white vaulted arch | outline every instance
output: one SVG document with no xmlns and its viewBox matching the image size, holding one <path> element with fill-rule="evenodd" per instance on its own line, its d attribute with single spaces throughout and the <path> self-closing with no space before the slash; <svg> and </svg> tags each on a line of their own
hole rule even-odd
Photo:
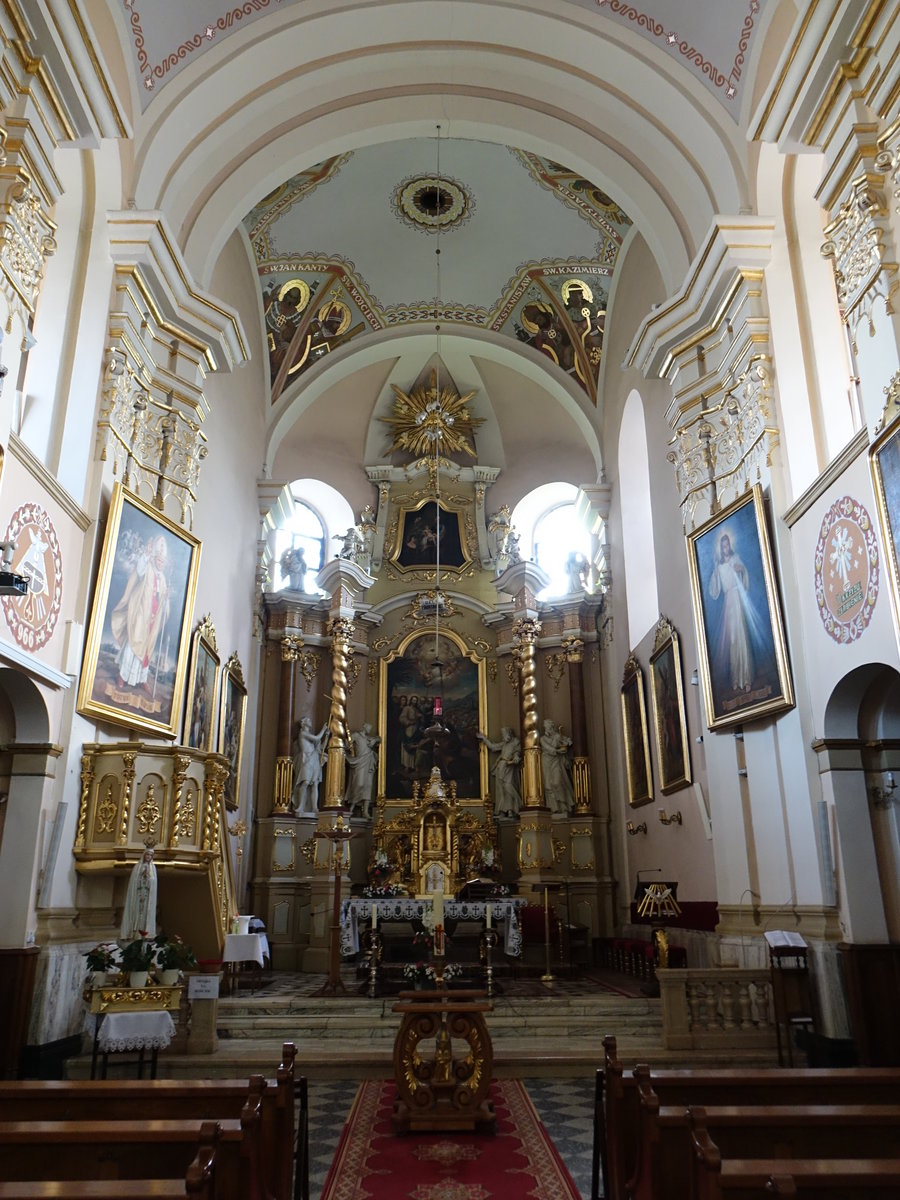
<svg viewBox="0 0 900 1200">
<path fill-rule="evenodd" d="M 603 37 L 586 21 L 525 11 L 512 25 L 508 9 L 491 4 L 453 6 L 452 18 L 436 19 L 433 4 L 352 7 L 323 16 L 293 7 L 256 22 L 183 71 L 138 121 L 135 198 L 138 208 L 163 207 L 170 213 L 192 268 L 206 282 L 225 239 L 251 206 L 290 174 L 333 153 L 395 139 L 430 135 L 439 120 L 452 136 L 506 143 L 559 158 L 617 198 L 645 235 L 670 289 L 681 277 L 714 211 L 736 211 L 746 199 L 736 129 L 691 76 L 625 29 L 604 29 Z M 664 89 L 665 121 L 658 105 L 643 107 L 637 97 Z M 266 81 L 247 95 L 246 78 Z"/>
</svg>

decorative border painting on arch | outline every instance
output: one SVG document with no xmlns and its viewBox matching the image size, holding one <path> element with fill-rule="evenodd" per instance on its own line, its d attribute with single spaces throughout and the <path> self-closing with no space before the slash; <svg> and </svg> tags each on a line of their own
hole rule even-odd
<svg viewBox="0 0 900 1200">
<path fill-rule="evenodd" d="M 459 799 L 480 799 L 485 793 L 484 760 L 477 737 L 478 730 L 485 728 L 486 699 L 483 661 L 469 651 L 462 640 L 452 633 L 431 631 L 410 633 L 395 653 L 381 661 L 380 700 L 380 732 L 384 749 L 379 762 L 379 795 L 391 799 L 411 799 L 414 781 L 426 782 L 434 765 L 440 767 L 443 779 L 455 782 Z M 434 702 L 439 698 L 439 713 Z"/>
<path fill-rule="evenodd" d="M 661 616 L 657 627 L 654 651 L 650 658 L 650 675 L 660 788 L 663 794 L 669 794 L 691 783 L 691 765 L 678 634 L 667 618 Z"/>
<path fill-rule="evenodd" d="M 699 653 L 699 664 L 709 729 L 742 723 L 786 710 L 795 704 L 761 488 L 757 486 L 686 537 Z"/>
<path fill-rule="evenodd" d="M 189 630 L 195 595 L 201 546 L 198 539 L 117 483 L 112 494 L 76 707 L 83 715 L 173 738 L 180 722 L 189 643 Z"/>
<path fill-rule="evenodd" d="M 183 739 L 184 744 L 193 748 L 209 751 L 214 749 L 217 732 L 217 708 L 220 660 L 218 656 L 215 629 L 208 613 L 192 635 Z"/>
<path fill-rule="evenodd" d="M 653 794 L 644 682 L 642 670 L 635 656 L 631 654 L 625 664 L 621 692 L 621 701 L 629 804 L 634 808 L 652 801 Z"/>
<path fill-rule="evenodd" d="M 224 798 L 227 809 L 234 810 L 238 809 L 243 744 L 247 702 L 247 691 L 239 658 L 234 652 L 226 662 L 223 672 L 217 746 L 218 752 L 226 757 L 229 767 L 224 787 Z"/>
</svg>

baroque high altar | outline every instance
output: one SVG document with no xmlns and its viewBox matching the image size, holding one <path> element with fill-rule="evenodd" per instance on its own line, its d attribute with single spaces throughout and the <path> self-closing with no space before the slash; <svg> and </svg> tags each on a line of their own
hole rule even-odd
<svg viewBox="0 0 900 1200">
<path fill-rule="evenodd" d="M 446 383 L 437 387 L 433 367 L 408 394 L 399 392 L 392 423 L 395 447 L 420 454 L 406 465 L 365 468 L 378 496 L 316 577 L 321 596 L 289 588 L 262 592 L 266 648 L 260 685 L 260 735 L 253 907 L 267 924 L 276 968 L 320 970 L 326 965 L 333 866 L 329 839 L 319 837 L 343 811 L 356 834 L 344 848 L 344 895 L 386 874 L 412 895 L 452 892 L 486 871 L 513 891 L 528 894 L 548 881 L 563 885 L 568 917 L 598 933 L 613 924 L 612 897 L 607 870 L 608 804 L 602 722 L 587 722 L 588 696 L 600 693 L 600 640 L 604 629 L 605 547 L 598 538 L 593 572 L 572 573 L 571 594 L 548 605 L 536 600 L 547 579 L 535 563 L 522 561 L 507 507 L 491 511 L 487 496 L 500 470 L 456 461 L 470 453 L 468 399 Z M 593 517 L 602 529 L 607 490 L 598 486 Z M 276 583 L 279 566 L 267 548 L 261 573 Z M 272 484 L 273 509 L 280 489 Z"/>
</svg>

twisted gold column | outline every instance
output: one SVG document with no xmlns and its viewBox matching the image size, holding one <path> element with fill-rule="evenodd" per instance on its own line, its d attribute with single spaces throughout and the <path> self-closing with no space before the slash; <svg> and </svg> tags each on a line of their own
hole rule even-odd
<svg viewBox="0 0 900 1200">
<path fill-rule="evenodd" d="M 91 786 L 95 778 L 93 754 L 83 754 L 81 760 L 81 782 L 82 784 L 77 829 L 73 850 L 78 851 L 83 850 L 85 846 L 87 814 Z"/>
<path fill-rule="evenodd" d="M 347 680 L 352 640 L 355 630 L 353 622 L 343 617 L 336 617 L 331 624 L 333 671 L 332 669 L 332 689 L 329 725 L 328 757 L 326 768 L 324 809 L 341 808 L 345 791 L 346 755 L 346 722 Z"/>
<path fill-rule="evenodd" d="M 573 634 L 564 638 L 563 642 L 568 668 L 573 745 L 573 782 L 576 812 L 581 815 L 590 813 L 592 808 L 592 791 L 590 765 L 587 749 L 587 724 L 584 694 L 583 660 L 584 642 Z"/>
<path fill-rule="evenodd" d="M 281 641 L 281 669 L 278 737 L 273 796 L 273 812 L 281 815 L 290 811 L 293 787 L 293 759 L 291 741 L 294 717 L 295 664 L 299 659 L 304 642 L 299 636 L 285 635 Z"/>
<path fill-rule="evenodd" d="M 536 699 L 535 643 L 541 631 L 541 623 L 533 618 L 520 618 L 513 625 L 513 634 L 519 653 L 521 685 L 523 748 L 523 804 L 525 808 L 540 808 L 544 805 L 539 732 Z"/>
<path fill-rule="evenodd" d="M 123 753 L 123 787 L 122 806 L 119 835 L 117 840 L 119 845 L 126 845 L 128 840 L 128 830 L 130 815 L 130 810 L 136 773 L 136 752 Z"/>
</svg>

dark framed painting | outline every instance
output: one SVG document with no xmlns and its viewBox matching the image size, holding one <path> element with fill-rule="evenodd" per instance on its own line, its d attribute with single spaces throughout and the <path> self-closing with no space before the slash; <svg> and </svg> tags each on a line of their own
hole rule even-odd
<svg viewBox="0 0 900 1200">
<path fill-rule="evenodd" d="M 392 561 L 398 567 L 404 570 L 420 570 L 435 569 L 438 561 L 438 546 L 440 551 L 440 565 L 442 569 L 463 570 L 469 563 L 461 513 L 429 499 L 414 508 L 401 510 L 398 519 L 397 532 Z"/>
<path fill-rule="evenodd" d="M 900 572 L 898 568 L 897 537 L 900 532 L 900 417 L 895 416 L 872 444 L 869 454 L 882 540 L 889 569 L 893 609 L 896 625 L 900 629 Z"/>
<path fill-rule="evenodd" d="M 630 655 L 625 666 L 621 691 L 621 700 L 628 795 L 629 804 L 634 808 L 652 801 L 653 791 L 644 682 L 642 670 L 634 655 Z"/>
<path fill-rule="evenodd" d="M 228 773 L 225 781 L 224 796 L 226 807 L 231 810 L 238 809 L 242 757 L 247 701 L 247 691 L 240 662 L 235 652 L 225 664 L 222 676 L 222 688 L 217 745 L 218 752 L 228 760 Z"/>
<path fill-rule="evenodd" d="M 219 667 L 215 629 L 208 613 L 192 636 L 190 656 L 183 742 L 190 747 L 206 751 L 215 749 L 217 732 Z"/>
<path fill-rule="evenodd" d="M 655 737 L 661 791 L 665 795 L 691 783 L 691 766 L 683 684 L 683 678 L 678 634 L 667 620 L 662 617 L 658 626 L 655 647 L 650 659 L 650 675 Z"/>
<path fill-rule="evenodd" d="M 757 486 L 686 537 L 699 653 L 699 662 L 708 727 L 712 729 L 742 723 L 792 708 L 794 701 L 781 609 L 778 597 L 761 488 Z"/>
<path fill-rule="evenodd" d="M 411 798 L 415 781 L 426 783 L 434 766 L 440 767 L 443 780 L 454 780 L 459 799 L 480 799 L 486 786 L 485 761 L 476 734 L 485 727 L 486 697 L 483 660 L 478 659 L 455 634 L 430 632 L 411 633 L 395 653 L 381 662 L 381 737 L 384 750 L 379 761 L 379 795 L 390 799 Z"/>
<path fill-rule="evenodd" d="M 112 496 L 87 639 L 77 707 L 86 716 L 175 738 L 181 717 L 190 628 L 201 549 L 199 540 L 117 483 Z"/>
</svg>

